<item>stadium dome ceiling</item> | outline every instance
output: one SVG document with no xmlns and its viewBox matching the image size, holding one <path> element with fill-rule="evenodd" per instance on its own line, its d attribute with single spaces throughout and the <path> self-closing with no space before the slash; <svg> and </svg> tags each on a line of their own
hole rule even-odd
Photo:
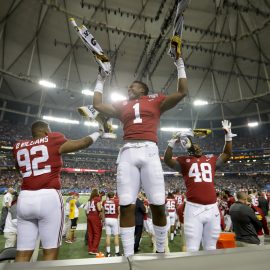
<svg viewBox="0 0 270 270">
<path fill-rule="evenodd" d="M 172 30 L 175 0 L 146 0 L 138 1 L 116 0 L 0 0 L 0 99 L 7 102 L 1 110 L 18 112 L 19 108 L 8 109 L 9 101 L 16 101 L 25 104 L 39 106 L 39 110 L 28 109 L 28 113 L 42 115 L 45 109 L 50 109 L 54 116 L 61 109 L 72 113 L 73 118 L 80 118 L 76 113 L 76 108 L 83 104 L 91 103 L 91 98 L 80 94 L 83 88 L 93 88 L 97 73 L 97 65 L 92 56 L 85 48 L 67 20 L 71 17 L 75 18 L 78 24 L 84 23 L 96 38 L 110 58 L 113 67 L 111 76 L 106 85 L 105 95 L 109 97 L 115 91 L 126 96 L 128 85 L 137 78 L 148 83 L 153 92 L 172 93 L 176 88 L 176 71 L 171 58 L 167 55 L 169 40 Z M 175 108 L 164 115 L 164 119 L 188 119 L 195 117 L 197 110 L 191 103 L 197 98 L 209 101 L 209 106 L 199 109 L 198 119 L 220 119 L 224 117 L 231 118 L 261 114 L 270 112 L 270 83 L 269 79 L 270 55 L 270 3 L 266 0 L 251 1 L 247 0 L 206 0 L 200 1 L 192 0 L 185 13 L 185 24 L 183 34 L 183 50 L 189 86 L 189 96 Z M 40 78 L 48 79 L 56 83 L 57 89 L 46 89 L 36 84 Z"/>
</svg>

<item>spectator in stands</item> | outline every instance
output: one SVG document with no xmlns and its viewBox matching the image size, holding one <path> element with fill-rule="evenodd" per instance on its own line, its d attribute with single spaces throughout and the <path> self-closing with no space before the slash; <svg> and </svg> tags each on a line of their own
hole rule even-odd
<svg viewBox="0 0 270 270">
<path fill-rule="evenodd" d="M 6 193 L 3 197 L 2 208 L 1 217 L 0 230 L 0 234 L 3 234 L 4 229 L 6 220 L 8 213 L 9 209 L 11 206 L 12 201 L 13 197 L 14 189 L 9 187 Z"/>
<path fill-rule="evenodd" d="M 254 211 L 247 205 L 248 194 L 242 191 L 237 193 L 237 201 L 231 207 L 229 212 L 231 217 L 234 231 L 236 235 L 237 247 L 243 247 L 255 245 L 259 245 L 260 241 L 256 233 L 262 228 L 262 225 L 255 215 Z"/>
<path fill-rule="evenodd" d="M 10 208 L 9 209 L 6 220 L 4 231 L 5 244 L 5 248 L 11 247 L 15 247 L 16 246 L 17 234 L 17 203 L 18 193 L 16 192 L 13 193 L 13 197 Z"/>
</svg>

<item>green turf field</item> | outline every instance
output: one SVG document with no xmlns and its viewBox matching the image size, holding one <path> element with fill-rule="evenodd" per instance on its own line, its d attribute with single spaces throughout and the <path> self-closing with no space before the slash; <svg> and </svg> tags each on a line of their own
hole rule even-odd
<svg viewBox="0 0 270 270">
<path fill-rule="evenodd" d="M 87 250 L 87 246 L 85 245 L 84 240 L 85 231 L 79 231 L 77 230 L 75 235 L 77 240 L 71 244 L 67 244 L 63 241 L 61 248 L 60 247 L 59 259 L 68 259 L 89 258 L 94 257 L 94 255 L 89 255 Z M 142 239 L 140 246 L 140 253 L 147 253 L 152 252 L 152 247 L 151 242 L 149 238 L 146 233 L 144 233 Z M 180 251 L 180 238 L 178 234 L 173 241 L 169 243 L 170 251 L 173 252 Z M 106 252 L 105 245 L 105 232 L 103 229 L 102 238 L 100 244 L 100 250 L 104 253 Z M 80 209 L 79 223 L 86 223 L 86 217 L 84 209 Z M 4 243 L 5 241 L 3 235 L 0 235 L 0 249 L 4 248 Z M 89 196 L 80 196 L 80 202 L 84 203 L 88 200 Z M 0 196 L 0 206 L 2 209 L 2 196 Z M 114 254 L 113 244 L 111 246 L 111 253 Z M 122 248 L 120 245 L 120 251 L 122 254 Z M 41 255 L 42 250 L 40 250 Z"/>
</svg>

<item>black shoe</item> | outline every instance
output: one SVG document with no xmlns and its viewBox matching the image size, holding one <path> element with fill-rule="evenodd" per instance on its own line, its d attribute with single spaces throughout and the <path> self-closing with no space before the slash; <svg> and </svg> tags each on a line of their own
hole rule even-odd
<svg viewBox="0 0 270 270">
<path fill-rule="evenodd" d="M 110 252 L 106 252 L 106 256 L 105 254 L 106 257 L 111 257 L 111 253 Z"/>
<path fill-rule="evenodd" d="M 165 252 L 160 252 L 156 251 L 156 253 L 163 254 L 166 252 L 164 251 Z"/>
<path fill-rule="evenodd" d="M 116 253 L 115 254 L 116 258 L 118 256 L 122 256 L 120 253 L 120 252 Z"/>
</svg>

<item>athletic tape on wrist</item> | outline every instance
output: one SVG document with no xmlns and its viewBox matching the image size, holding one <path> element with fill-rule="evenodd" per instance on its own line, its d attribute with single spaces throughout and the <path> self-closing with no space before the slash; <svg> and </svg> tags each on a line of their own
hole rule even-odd
<svg viewBox="0 0 270 270">
<path fill-rule="evenodd" d="M 93 143 L 96 142 L 96 141 L 99 137 L 100 136 L 100 132 L 95 132 L 89 135 L 89 136 L 93 141 Z"/>
<path fill-rule="evenodd" d="M 180 58 L 175 62 L 176 64 L 178 75 L 178 79 L 182 78 L 186 78 L 186 75 L 184 63 L 182 58 Z"/>
<path fill-rule="evenodd" d="M 96 83 L 95 87 L 94 92 L 98 92 L 102 94 L 103 94 L 103 90 L 105 81 L 103 81 L 97 80 Z"/>
<path fill-rule="evenodd" d="M 225 134 L 225 140 L 226 142 L 229 141 L 227 142 L 232 141 L 232 137 L 227 134 Z"/>
</svg>

